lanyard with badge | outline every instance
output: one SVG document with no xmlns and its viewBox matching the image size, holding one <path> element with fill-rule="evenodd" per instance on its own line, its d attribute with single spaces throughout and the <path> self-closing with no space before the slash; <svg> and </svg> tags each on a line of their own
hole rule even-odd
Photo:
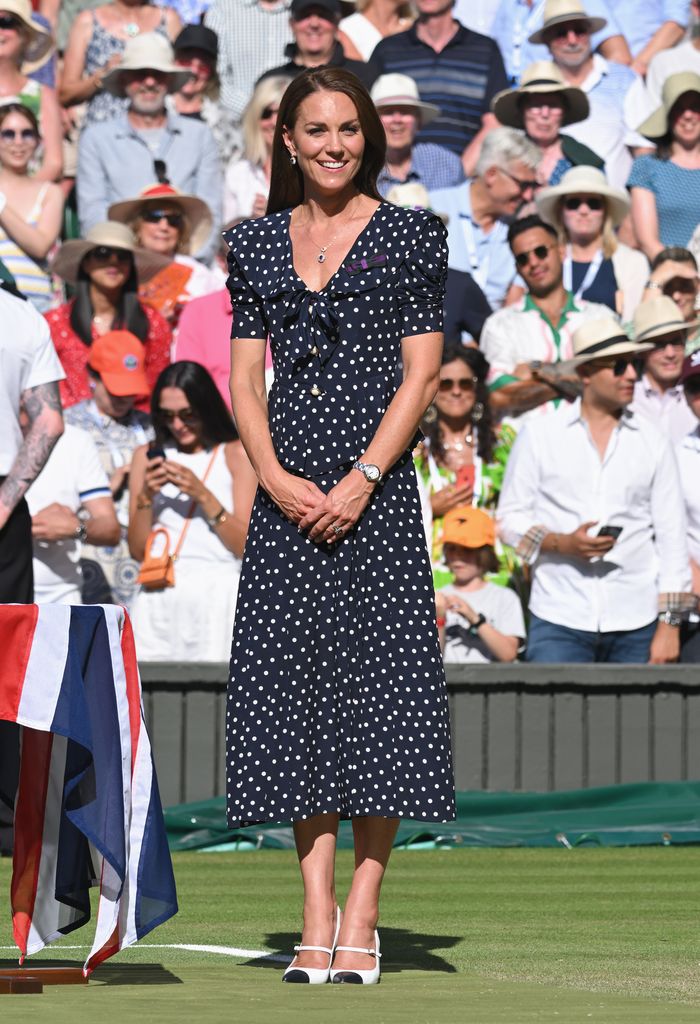
<svg viewBox="0 0 700 1024">
<path fill-rule="evenodd" d="M 535 22 L 538 21 L 544 10 L 545 0 L 537 0 L 526 16 L 521 9 L 522 5 L 518 4 L 519 11 L 515 15 L 511 53 L 511 63 L 512 69 L 511 84 L 515 85 L 519 82 L 522 62 L 522 45 L 533 31 Z"/>
<path fill-rule="evenodd" d="M 590 263 L 583 279 L 574 296 L 574 300 L 580 300 L 585 292 L 591 287 L 600 269 L 603 259 L 603 251 L 599 249 Z M 571 246 L 567 245 L 566 254 L 563 264 L 563 282 L 564 288 L 571 293 L 573 289 L 573 264 Z"/>
<path fill-rule="evenodd" d="M 494 242 L 495 226 L 488 235 L 484 235 L 487 245 L 486 256 L 480 261 L 472 221 L 470 214 L 460 213 L 460 218 L 470 266 L 471 275 L 481 289 L 485 292 L 488 279 L 491 259 L 491 250 Z"/>
</svg>

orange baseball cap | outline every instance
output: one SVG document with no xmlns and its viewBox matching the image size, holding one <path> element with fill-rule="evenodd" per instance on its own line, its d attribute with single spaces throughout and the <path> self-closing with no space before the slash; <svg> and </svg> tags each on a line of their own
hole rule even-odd
<svg viewBox="0 0 700 1024">
<path fill-rule="evenodd" d="M 449 543 L 475 549 L 485 546 L 495 546 L 495 527 L 494 522 L 489 515 L 480 509 L 469 506 L 461 506 L 450 510 L 444 517 L 442 538 L 443 544 Z"/>
<path fill-rule="evenodd" d="M 113 330 L 95 339 L 89 349 L 88 365 L 99 374 L 107 390 L 115 396 L 130 396 L 149 395 L 151 390 L 144 371 L 145 351 L 143 344 L 133 333 L 123 330 Z"/>
</svg>

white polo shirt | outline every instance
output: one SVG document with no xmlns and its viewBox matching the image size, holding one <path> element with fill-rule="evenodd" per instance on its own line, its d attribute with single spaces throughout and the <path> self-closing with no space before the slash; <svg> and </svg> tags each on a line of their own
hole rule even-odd
<svg viewBox="0 0 700 1024">
<path fill-rule="evenodd" d="M 53 345 L 46 320 L 29 302 L 21 300 L 0 288 L 0 400 L 0 476 L 8 475 L 23 441 L 19 420 L 19 410 L 21 397 L 24 391 L 37 386 L 63 379 L 65 375 Z"/>
<path fill-rule="evenodd" d="M 688 434 L 678 445 L 676 449 L 682 490 L 684 495 L 687 520 L 687 530 L 689 554 L 693 561 L 700 565 L 700 423 L 695 430 Z"/>
</svg>

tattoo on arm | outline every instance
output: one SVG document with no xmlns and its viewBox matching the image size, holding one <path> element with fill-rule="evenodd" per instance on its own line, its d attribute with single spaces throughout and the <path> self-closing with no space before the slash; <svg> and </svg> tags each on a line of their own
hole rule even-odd
<svg viewBox="0 0 700 1024">
<path fill-rule="evenodd" d="M 26 414 L 31 424 L 39 417 L 44 410 L 48 410 L 62 412 L 58 382 L 49 382 L 27 390 L 22 395 L 22 409 Z"/>
<path fill-rule="evenodd" d="M 25 433 L 24 440 L 11 469 L 0 489 L 0 504 L 10 511 L 14 509 L 38 475 L 45 464 L 55 444 L 62 433 L 61 420 L 62 407 L 57 382 L 51 382 L 27 390 L 23 393 L 21 406 L 28 420 L 28 428 Z"/>
</svg>

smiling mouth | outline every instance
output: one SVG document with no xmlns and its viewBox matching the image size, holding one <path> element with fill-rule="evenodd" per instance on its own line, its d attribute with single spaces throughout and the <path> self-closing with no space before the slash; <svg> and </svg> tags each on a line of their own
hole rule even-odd
<svg viewBox="0 0 700 1024">
<path fill-rule="evenodd" d="M 342 169 L 345 165 L 345 161 L 319 161 L 320 165 L 325 169 L 330 170 L 338 170 Z"/>
</svg>

